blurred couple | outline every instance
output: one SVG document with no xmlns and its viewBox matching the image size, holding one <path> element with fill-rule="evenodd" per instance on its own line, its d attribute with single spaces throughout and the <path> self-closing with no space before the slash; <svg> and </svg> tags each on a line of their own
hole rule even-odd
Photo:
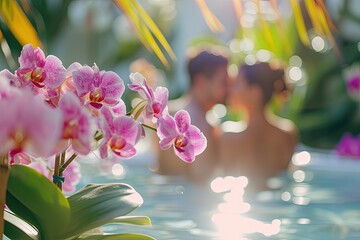
<svg viewBox="0 0 360 240">
<path fill-rule="evenodd" d="M 189 51 L 187 63 L 187 71 L 190 82 L 190 89 L 186 95 L 169 103 L 169 111 L 174 112 L 182 108 L 189 112 L 193 124 L 200 128 L 208 140 L 208 145 L 205 151 L 196 158 L 195 162 L 189 164 L 178 160 L 172 149 L 157 152 L 157 173 L 167 175 L 184 175 L 191 181 L 198 183 L 207 183 L 215 177 L 228 175 L 235 176 L 247 176 L 250 183 L 263 182 L 267 179 L 287 169 L 293 153 L 298 142 L 296 129 L 292 122 L 278 117 L 271 113 L 268 108 L 268 104 L 274 94 L 287 91 L 284 69 L 269 62 L 260 62 L 253 65 L 240 65 L 238 75 L 232 79 L 228 75 L 229 59 L 226 52 L 215 48 Z M 207 121 L 206 114 L 215 104 L 225 104 L 233 111 L 245 111 L 246 128 L 242 131 L 221 131 L 221 124 L 211 124 Z"/>
</svg>

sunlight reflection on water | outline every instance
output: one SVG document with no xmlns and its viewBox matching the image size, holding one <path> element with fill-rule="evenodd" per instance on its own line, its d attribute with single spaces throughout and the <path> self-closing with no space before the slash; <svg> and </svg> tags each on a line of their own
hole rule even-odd
<svg viewBox="0 0 360 240">
<path fill-rule="evenodd" d="M 243 215 L 250 211 L 251 207 L 250 203 L 244 201 L 244 197 L 245 189 L 248 184 L 248 179 L 244 176 L 236 177 L 228 176 L 224 178 L 218 177 L 211 182 L 211 188 L 216 193 L 226 192 L 224 195 L 224 202 L 219 203 L 217 208 L 218 212 L 212 215 L 211 219 L 218 230 L 220 239 L 226 240 L 237 239 L 242 239 L 245 234 L 254 233 L 261 233 L 265 236 L 271 236 L 280 232 L 281 223 L 279 219 L 272 220 L 271 223 L 266 223 Z"/>
</svg>

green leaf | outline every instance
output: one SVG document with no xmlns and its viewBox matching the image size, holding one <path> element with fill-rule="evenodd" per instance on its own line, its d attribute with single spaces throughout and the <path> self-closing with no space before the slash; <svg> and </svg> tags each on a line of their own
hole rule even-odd
<svg viewBox="0 0 360 240">
<path fill-rule="evenodd" d="M 5 222 L 4 235 L 11 239 L 35 240 L 40 238 L 39 237 L 38 230 L 33 226 L 27 222 L 17 216 L 13 213 L 6 209 L 4 211 L 4 218 Z"/>
<path fill-rule="evenodd" d="M 126 233 L 124 234 L 120 234 L 102 235 L 95 235 L 87 236 L 83 238 L 79 238 L 77 239 L 92 240 L 154 240 L 156 239 L 147 235 L 142 234 L 130 233 Z"/>
<path fill-rule="evenodd" d="M 123 217 L 119 217 L 112 219 L 113 220 L 107 222 L 107 224 L 116 223 L 123 223 L 137 225 L 151 225 L 151 220 L 149 217 L 145 216 L 121 216 Z"/>
<path fill-rule="evenodd" d="M 38 229 L 42 238 L 47 239 L 54 239 L 54 234 L 61 229 L 66 229 L 70 221 L 70 207 L 66 198 L 58 188 L 44 176 L 33 169 L 23 165 L 13 165 L 10 172 L 7 190 L 7 205 L 15 214 L 28 221 Z"/>
<path fill-rule="evenodd" d="M 129 213 L 138 207 L 143 203 L 142 197 L 130 186 L 126 184 L 116 183 L 114 184 L 91 184 L 86 186 L 68 198 L 71 210 L 71 224 L 65 231 L 59 232 L 58 238 L 65 238 L 79 235 L 89 230 L 103 225 L 114 220 L 114 218 L 125 215 Z"/>
</svg>

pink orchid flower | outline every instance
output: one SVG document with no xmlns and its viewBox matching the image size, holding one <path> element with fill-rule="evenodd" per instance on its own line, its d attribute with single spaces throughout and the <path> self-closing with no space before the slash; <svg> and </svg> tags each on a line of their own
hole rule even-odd
<svg viewBox="0 0 360 240">
<path fill-rule="evenodd" d="M 0 72 L 0 81 L 2 82 L 6 82 L 6 84 L 11 86 L 14 87 L 21 87 L 21 83 L 16 75 L 15 75 L 6 69 L 5 69 L 1 71 Z"/>
<path fill-rule="evenodd" d="M 103 141 L 100 146 L 100 154 L 101 158 L 106 158 L 108 155 L 108 147 L 119 157 L 128 158 L 132 157 L 136 154 L 136 150 L 134 146 L 139 140 L 142 132 L 142 128 L 140 124 L 133 119 L 129 117 L 125 116 L 120 116 L 114 118 L 112 112 L 107 108 L 102 108 L 101 112 L 104 119 L 102 128 L 104 136 Z"/>
<path fill-rule="evenodd" d="M 95 130 L 95 122 L 93 121 L 91 113 L 85 108 L 81 105 L 80 101 L 74 93 L 68 93 L 63 95 L 59 102 L 59 108 L 63 114 L 63 119 L 62 144 L 59 144 L 64 146 L 62 150 L 64 151 L 68 144 L 68 140 L 71 140 L 72 149 L 77 153 L 85 155 L 89 153 L 92 149 L 93 145 L 93 134 Z"/>
<path fill-rule="evenodd" d="M 59 139 L 62 126 L 62 115 L 57 109 L 53 109 L 46 105 L 42 99 L 34 95 L 30 92 L 26 90 L 22 90 L 17 94 L 8 99 L 2 99 L 0 102 L 0 112 L 3 113 L 0 118 L 0 153 L 5 154 L 11 151 L 14 154 L 25 151 L 27 153 L 34 156 L 47 156 L 55 146 Z"/>
<path fill-rule="evenodd" d="M 356 74 L 358 75 L 353 75 L 352 77 L 347 80 L 347 88 L 350 95 L 352 97 L 356 100 L 360 100 L 360 74 Z"/>
<path fill-rule="evenodd" d="M 161 118 L 158 119 L 157 126 L 157 133 L 160 139 L 160 148 L 163 150 L 167 150 L 173 145 L 176 155 L 186 162 L 193 162 L 195 159 L 195 157 L 204 151 L 207 145 L 207 140 L 203 134 L 198 128 L 191 124 L 190 114 L 184 110 L 180 110 L 175 114 L 174 118 L 167 114 Z"/>
<path fill-rule="evenodd" d="M 360 158 L 360 135 L 359 135 L 356 137 L 348 133 L 345 133 L 338 144 L 335 149 L 337 153 L 341 156 Z"/>
<path fill-rule="evenodd" d="M 138 92 L 141 97 L 146 101 L 145 112 L 145 118 L 151 120 L 154 118 L 159 119 L 167 111 L 163 111 L 166 109 L 168 100 L 168 89 L 164 87 L 156 87 L 155 92 L 147 85 L 145 78 L 141 74 L 136 72 L 137 73 L 131 73 L 130 76 L 132 83 L 128 85 L 129 89 L 133 90 Z"/>
<path fill-rule="evenodd" d="M 20 91 L 18 88 L 14 87 L 11 84 L 11 80 L 7 77 L 9 77 L 8 74 L 12 74 L 6 70 L 0 72 L 0 100 L 10 98 L 15 95 Z"/>
<path fill-rule="evenodd" d="M 77 95 L 83 99 L 85 105 L 89 105 L 98 110 L 102 108 L 103 105 L 106 105 L 110 107 L 114 107 L 122 103 L 121 97 L 125 89 L 123 81 L 115 72 L 109 71 L 100 71 L 96 65 L 92 67 L 87 66 L 83 66 L 72 73 Z"/>
<path fill-rule="evenodd" d="M 16 72 L 16 74 L 19 79 L 21 86 L 30 86 L 36 93 L 41 92 L 47 94 L 49 90 L 53 90 L 59 86 L 60 86 L 65 77 L 66 70 L 62 64 L 61 60 L 54 56 L 50 55 L 45 58 L 44 52 L 39 48 L 35 48 L 30 44 L 28 44 L 23 47 L 19 60 L 20 66 Z M 51 92 L 50 95 L 53 95 L 57 93 Z"/>
</svg>

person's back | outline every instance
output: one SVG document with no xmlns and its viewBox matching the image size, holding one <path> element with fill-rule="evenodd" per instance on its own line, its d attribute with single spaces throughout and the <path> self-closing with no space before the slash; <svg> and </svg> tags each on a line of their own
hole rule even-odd
<svg viewBox="0 0 360 240">
<path fill-rule="evenodd" d="M 230 132 L 224 133 L 220 142 L 221 158 L 226 175 L 243 175 L 248 177 L 252 186 L 256 188 L 262 188 L 268 178 L 276 175 L 287 168 L 297 143 L 297 134 L 294 126 L 291 121 L 277 117 L 267 111 L 266 106 L 271 97 L 273 91 L 271 82 L 275 83 L 278 77 L 280 80 L 283 73 L 279 72 L 277 76 L 265 63 L 261 63 L 261 66 L 243 67 L 240 74 L 239 78 L 232 89 L 232 99 L 230 104 L 240 107 L 245 108 L 248 116 L 246 129 L 241 132 L 235 133 Z M 269 81 L 260 88 L 261 81 Z"/>
</svg>

